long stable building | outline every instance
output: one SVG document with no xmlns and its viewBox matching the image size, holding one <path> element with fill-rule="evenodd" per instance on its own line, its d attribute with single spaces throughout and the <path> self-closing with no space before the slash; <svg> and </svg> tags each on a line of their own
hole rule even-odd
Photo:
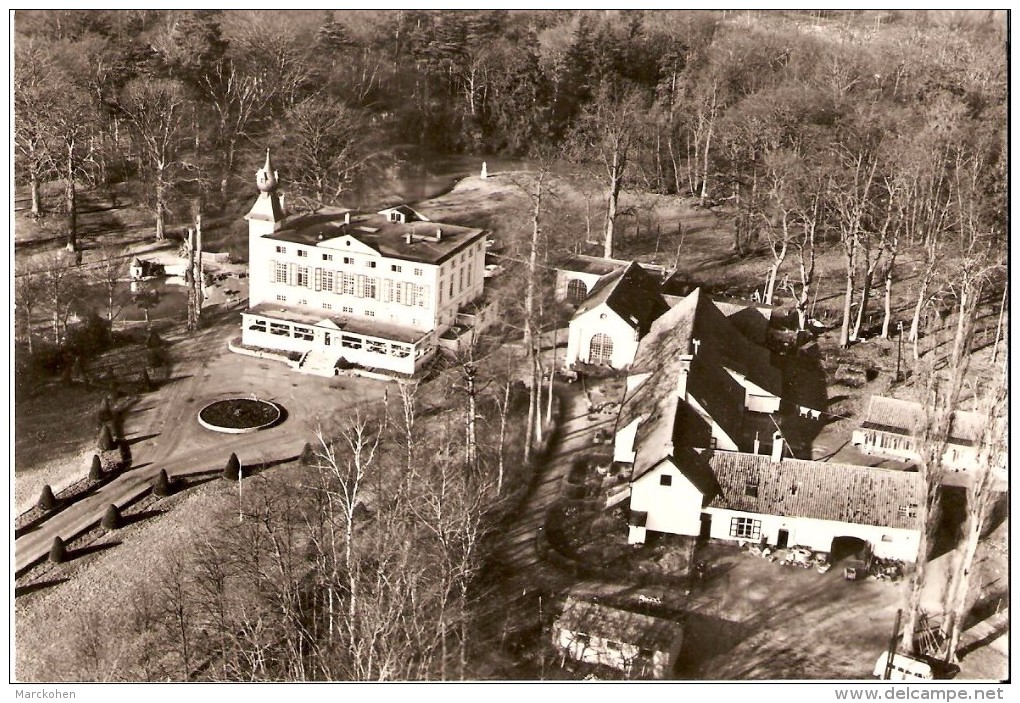
<svg viewBox="0 0 1020 703">
<path fill-rule="evenodd" d="M 436 352 L 438 336 L 454 324 L 459 310 L 482 296 L 484 274 L 484 230 L 434 222 L 406 205 L 366 214 L 331 208 L 304 215 L 288 216 L 277 190 L 280 181 L 267 153 L 266 165 L 256 173 L 259 196 L 249 214 L 249 307 L 242 315 L 242 343 L 247 346 L 303 354 L 301 365 L 327 371 L 351 365 L 412 375 Z"/>
</svg>

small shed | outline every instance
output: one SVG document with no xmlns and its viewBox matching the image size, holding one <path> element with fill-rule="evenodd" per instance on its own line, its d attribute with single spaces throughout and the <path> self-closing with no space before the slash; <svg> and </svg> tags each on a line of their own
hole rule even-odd
<svg viewBox="0 0 1020 703">
<path fill-rule="evenodd" d="M 553 643 L 568 656 L 579 661 L 607 666 L 620 670 L 635 678 L 668 678 L 673 671 L 682 646 L 682 626 L 677 622 L 590 601 L 571 595 L 567 599 L 562 613 L 553 625 Z"/>
</svg>

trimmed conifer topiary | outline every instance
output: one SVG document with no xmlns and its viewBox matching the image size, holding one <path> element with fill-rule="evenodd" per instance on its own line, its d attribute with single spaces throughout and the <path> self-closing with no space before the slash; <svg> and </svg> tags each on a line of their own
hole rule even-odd
<svg viewBox="0 0 1020 703">
<path fill-rule="evenodd" d="M 171 490 L 171 486 L 169 477 L 165 469 L 160 471 L 160 472 L 154 483 L 152 491 L 153 495 L 159 497 L 165 497 L 169 495 Z"/>
<path fill-rule="evenodd" d="M 89 473 L 89 480 L 93 481 L 97 481 L 101 480 L 103 476 L 102 465 L 102 461 L 98 455 L 93 455 Z"/>
<path fill-rule="evenodd" d="M 310 466 L 315 462 L 316 456 L 311 444 L 306 442 L 300 457 L 300 463 L 305 466 Z"/>
<path fill-rule="evenodd" d="M 224 470 L 223 476 L 228 480 L 236 481 L 240 480 L 241 470 L 241 466 L 236 453 L 232 453 Z"/>
<path fill-rule="evenodd" d="M 132 458 L 130 447 L 127 441 L 121 440 L 118 444 L 121 468 L 125 469 L 131 466 Z"/>
<path fill-rule="evenodd" d="M 104 424 L 100 431 L 97 444 L 100 451 L 109 451 L 115 449 L 116 447 L 108 424 Z"/>
<path fill-rule="evenodd" d="M 150 392 L 154 390 L 154 385 L 151 378 L 148 374 L 147 369 L 143 369 L 141 379 L 143 390 L 146 392 Z"/>
<path fill-rule="evenodd" d="M 55 509 L 57 506 L 57 501 L 50 485 L 46 484 L 42 489 L 38 503 L 38 507 L 45 511 L 49 511 Z"/>
<path fill-rule="evenodd" d="M 107 395 L 103 400 L 97 413 L 97 417 L 100 423 L 105 423 L 110 422 L 113 418 L 113 414 L 109 398 Z"/>
<path fill-rule="evenodd" d="M 110 530 L 118 529 L 121 525 L 122 520 L 120 512 L 116 505 L 110 504 L 107 509 L 102 520 L 101 525 L 105 530 Z"/>
<path fill-rule="evenodd" d="M 54 538 L 49 555 L 49 561 L 56 564 L 66 561 L 67 553 L 63 540 L 59 536 Z"/>
</svg>

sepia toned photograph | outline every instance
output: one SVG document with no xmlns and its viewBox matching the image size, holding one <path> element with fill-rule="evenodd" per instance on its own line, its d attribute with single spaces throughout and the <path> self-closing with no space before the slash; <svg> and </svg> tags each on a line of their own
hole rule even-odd
<svg viewBox="0 0 1020 703">
<path fill-rule="evenodd" d="M 1009 10 L 162 10 L 11 10 L 12 271 L 11 671 L 17 697 L 97 697 L 84 683 L 515 682 L 711 682 L 736 696 L 752 681 L 825 682 L 838 699 L 889 698 L 905 684 L 950 683 L 971 698 L 1001 699 L 1009 675 Z M 834 696 L 824 689 L 790 686 L 789 696 Z"/>
</svg>

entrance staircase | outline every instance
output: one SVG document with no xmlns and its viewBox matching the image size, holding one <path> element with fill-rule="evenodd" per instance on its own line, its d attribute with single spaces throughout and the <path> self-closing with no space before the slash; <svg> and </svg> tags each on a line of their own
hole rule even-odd
<svg viewBox="0 0 1020 703">
<path fill-rule="evenodd" d="M 305 354 L 298 366 L 297 370 L 302 373 L 326 377 L 332 377 L 336 375 L 336 364 L 338 359 L 334 354 L 320 350 L 311 350 Z"/>
</svg>

